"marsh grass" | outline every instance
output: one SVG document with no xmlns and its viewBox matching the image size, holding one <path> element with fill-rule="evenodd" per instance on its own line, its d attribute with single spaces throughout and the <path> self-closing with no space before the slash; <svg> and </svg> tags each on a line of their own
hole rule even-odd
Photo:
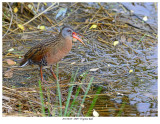
<svg viewBox="0 0 160 124">
<path fill-rule="evenodd" d="M 88 110 L 88 111 L 85 116 L 87 117 L 91 115 L 91 113 L 95 105 L 98 98 L 98 96 L 100 93 L 102 89 L 102 87 L 98 87 L 96 94 L 93 99 L 91 104 Z"/>
<path fill-rule="evenodd" d="M 45 109 L 44 105 L 45 107 L 44 102 L 43 91 L 42 90 L 41 81 L 37 82 L 39 83 L 39 92 L 40 96 L 41 104 L 42 115 L 45 116 Z"/>
<path fill-rule="evenodd" d="M 61 95 L 61 90 L 59 82 L 59 78 L 58 73 L 59 71 L 58 64 L 57 62 L 57 66 L 56 71 L 57 69 L 56 73 L 57 81 L 56 79 L 57 89 L 58 95 L 59 105 L 60 109 L 59 116 L 62 116 L 62 95 L 61 97 L 62 93 Z"/>
<path fill-rule="evenodd" d="M 81 89 L 81 85 L 82 87 L 81 83 L 78 87 L 73 100 L 71 104 L 68 112 L 67 111 L 67 116 L 70 116 L 70 114 L 73 108 L 76 104 L 76 100 L 78 96 Z M 87 72 L 86 72 L 83 77 L 82 80 L 83 83 L 87 75 Z"/>
<path fill-rule="evenodd" d="M 71 93 L 72 95 L 74 85 L 70 86 L 69 90 L 66 104 L 64 114 L 64 116 L 66 116 L 69 105 L 71 98 Z M 74 83 L 79 69 L 77 69 L 76 74 L 75 72 L 75 76 L 73 72 L 72 75 L 71 79 L 70 84 L 73 84 Z"/>
<path fill-rule="evenodd" d="M 76 84 L 75 84 L 77 76 L 79 69 L 76 69 L 78 70 L 74 73 L 73 71 L 72 73 L 70 81 L 70 87 L 68 88 L 68 92 L 67 99 L 65 104 L 65 108 L 63 111 L 62 102 L 62 93 L 61 88 L 59 82 L 59 80 L 56 81 L 58 97 L 58 102 L 57 107 L 59 108 L 58 111 L 58 116 L 60 117 L 65 116 L 63 117 L 70 116 L 80 116 L 82 111 L 82 106 L 84 105 L 85 99 L 89 91 L 94 78 L 92 76 L 89 82 L 85 93 L 82 100 L 80 100 L 82 101 L 77 103 L 76 101 L 80 94 L 79 95 L 81 88 L 81 83 L 77 88 L 77 89 L 74 96 L 74 94 L 72 94 L 74 92 L 73 89 Z M 44 98 L 41 82 L 40 80 L 39 83 L 39 92 L 41 104 L 41 110 L 42 116 L 52 116 L 56 114 L 50 112 L 52 105 L 48 103 L 51 103 L 50 93 L 50 89 L 47 89 L 46 95 L 45 93 L 46 98 Z M 85 78 L 86 78 L 88 73 L 87 72 L 83 75 L 82 82 L 84 82 Z M 58 63 L 56 69 L 56 74 L 58 80 L 58 74 L 59 70 L 58 67 Z M 45 105 L 44 101 L 46 101 L 43 99 L 47 99 L 47 101 L 48 105 Z M 73 111 L 77 110 L 77 112 L 72 113 Z M 74 97 L 72 100 L 71 96 L 73 95 Z M 57 106 L 55 105 L 54 105 L 55 108 Z M 47 108 L 47 112 L 46 110 L 45 108 Z"/>
<path fill-rule="evenodd" d="M 77 116 L 79 117 L 81 113 L 82 107 L 85 101 L 85 99 L 90 88 L 94 78 L 93 77 L 91 78 L 86 91 L 83 97 L 79 110 Z"/>
</svg>

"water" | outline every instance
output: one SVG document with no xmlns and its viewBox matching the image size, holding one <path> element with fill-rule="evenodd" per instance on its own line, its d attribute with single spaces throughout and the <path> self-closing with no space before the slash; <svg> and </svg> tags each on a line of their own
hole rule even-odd
<svg viewBox="0 0 160 124">
<path fill-rule="evenodd" d="M 67 9 L 66 14 L 59 19 L 62 20 L 66 17 L 71 10 L 75 10 L 79 6 L 81 11 L 78 11 L 69 18 L 66 23 L 76 24 L 78 30 L 80 27 L 81 34 L 86 28 L 86 33 L 83 34 L 89 39 L 84 39 L 87 45 L 87 48 L 77 43 L 73 47 L 72 51 L 63 60 L 59 62 L 60 78 L 63 83 L 63 80 L 69 80 L 71 73 L 76 71 L 79 66 L 78 80 L 80 80 L 81 76 L 84 72 L 88 71 L 89 73 L 87 77 L 89 79 L 94 75 L 94 83 L 97 82 L 99 83 L 93 85 L 88 95 L 95 95 L 97 88 L 102 86 L 102 90 L 98 96 L 98 98 L 94 108 L 101 116 L 158 116 L 158 48 L 156 35 L 157 31 L 153 32 L 150 28 L 149 31 L 144 30 L 140 30 L 132 27 L 124 27 L 125 24 L 123 24 L 124 20 L 127 22 L 132 22 L 140 25 L 140 27 L 146 27 L 145 23 L 138 19 L 134 16 L 130 16 L 130 13 L 125 11 L 120 5 L 119 3 L 101 3 L 102 7 L 107 8 L 107 11 L 115 17 L 118 18 L 115 24 L 114 20 L 111 21 L 106 19 L 95 23 L 103 23 L 97 28 L 98 32 L 89 29 L 90 25 L 89 24 L 87 29 L 87 24 L 83 22 L 94 17 L 93 14 L 100 8 L 98 3 L 93 3 L 83 4 L 84 6 L 77 5 Z M 3 78 L 3 84 L 7 86 L 24 87 L 35 87 L 39 79 L 39 73 L 38 69 L 32 69 L 24 71 L 19 70 L 15 73 L 11 79 Z M 155 8 L 156 7 L 155 3 L 121 3 L 124 5 L 130 10 L 134 10 L 134 14 L 143 19 L 144 15 L 148 17 L 147 23 L 154 27 L 154 25 L 157 29 L 157 12 Z M 90 106 L 93 100 L 93 97 L 87 97 L 85 101 L 85 108 L 83 109 L 84 115 L 87 113 Z M 96 21 L 104 17 L 109 17 L 104 11 L 100 11 L 97 18 L 96 16 L 92 21 Z M 28 47 L 32 47 L 34 43 L 29 42 L 25 44 Z M 30 37 L 35 37 L 35 35 L 39 38 L 41 34 L 30 34 Z M 113 46 L 113 41 L 118 41 L 120 42 L 117 46 Z M 45 79 L 51 79 L 49 75 L 45 72 Z M 95 68 L 99 70 L 90 72 L 89 70 Z M 122 34 L 127 39 L 122 41 Z M 78 25 L 77 22 L 81 22 L 83 24 Z M 7 46 L 7 42 L 5 42 L 3 46 Z M 63 5 L 69 5 L 71 4 L 63 3 Z M 36 44 L 36 39 L 32 41 Z M 102 24 L 112 24 L 110 25 L 102 25 Z M 129 73 L 131 69 L 134 72 Z M 123 16 L 127 17 L 123 20 L 120 20 L 125 17 Z M 127 40 L 132 37 L 131 41 Z M 56 13 L 55 15 L 51 17 L 56 17 Z M 29 48 L 25 48 L 26 51 Z M 70 64 L 74 62 L 76 64 Z M 92 117 L 92 111 L 90 115 Z M 88 7 L 93 7 L 89 9 Z M 7 69 L 5 67 L 4 71 Z M 99 39 L 103 39 L 100 41 Z"/>
</svg>

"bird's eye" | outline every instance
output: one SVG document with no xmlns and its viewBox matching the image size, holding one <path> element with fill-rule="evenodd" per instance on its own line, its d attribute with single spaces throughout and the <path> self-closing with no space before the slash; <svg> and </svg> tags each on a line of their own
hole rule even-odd
<svg viewBox="0 0 160 124">
<path fill-rule="evenodd" d="M 71 32 L 71 30 L 67 30 L 67 32 Z"/>
</svg>

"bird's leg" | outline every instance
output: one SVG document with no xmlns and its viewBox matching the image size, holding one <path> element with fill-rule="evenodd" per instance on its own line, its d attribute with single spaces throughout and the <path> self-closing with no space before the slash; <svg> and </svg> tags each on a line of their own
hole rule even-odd
<svg viewBox="0 0 160 124">
<path fill-rule="evenodd" d="M 57 78 L 53 71 L 52 66 L 51 64 L 50 71 L 51 73 L 56 80 L 57 80 Z"/>
<path fill-rule="evenodd" d="M 43 79 L 42 66 L 43 65 L 40 65 L 40 72 L 41 78 L 41 82 L 48 83 Z"/>
</svg>

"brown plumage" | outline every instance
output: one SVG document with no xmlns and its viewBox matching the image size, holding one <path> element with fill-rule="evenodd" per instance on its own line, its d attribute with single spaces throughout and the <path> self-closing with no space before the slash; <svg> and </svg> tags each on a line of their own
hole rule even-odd
<svg viewBox="0 0 160 124">
<path fill-rule="evenodd" d="M 72 47 L 72 39 L 75 38 L 79 40 L 79 41 L 85 45 L 81 39 L 77 36 L 73 29 L 67 26 L 66 26 L 64 27 L 63 27 L 58 35 L 52 39 L 45 40 L 47 41 L 42 43 L 41 43 L 33 47 L 25 54 L 23 59 L 20 64 L 21 68 L 22 67 L 28 64 L 31 65 L 31 64 L 35 64 L 40 66 L 41 79 L 43 82 L 42 67 L 42 66 L 46 66 L 51 65 L 50 70 L 54 78 L 57 79 L 54 73 L 53 74 L 52 65 L 54 64 L 61 60 L 64 56 L 68 54 Z"/>
</svg>

